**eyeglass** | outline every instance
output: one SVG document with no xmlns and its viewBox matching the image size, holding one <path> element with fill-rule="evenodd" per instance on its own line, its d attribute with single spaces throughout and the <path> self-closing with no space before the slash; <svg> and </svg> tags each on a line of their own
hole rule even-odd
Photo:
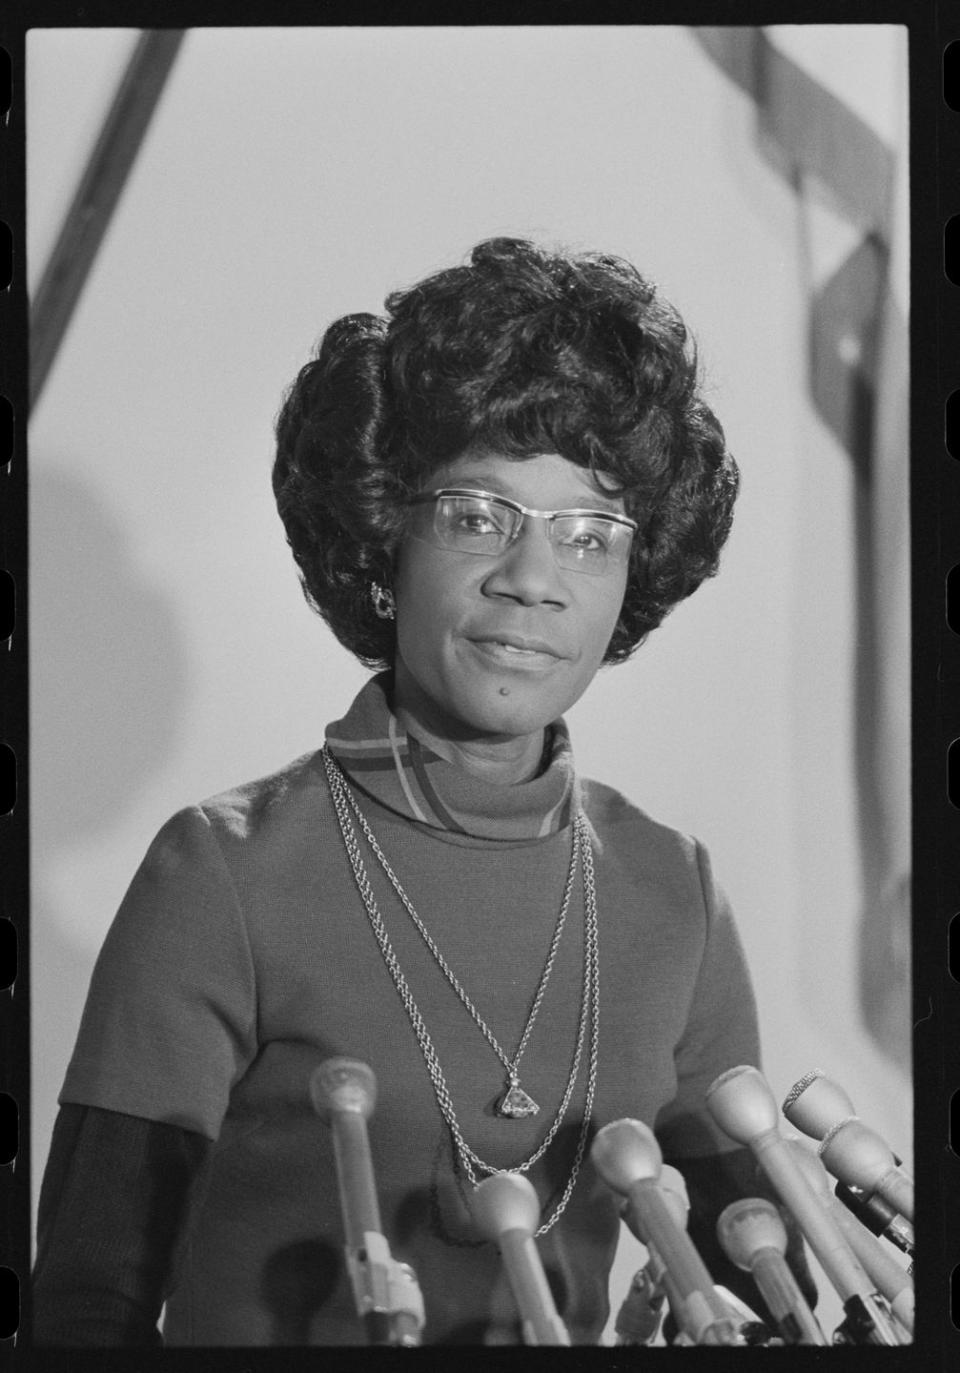
<svg viewBox="0 0 960 1373">
<path fill-rule="evenodd" d="M 550 511 L 531 509 L 515 501 L 482 490 L 446 488 L 412 497 L 411 504 L 417 506 L 433 505 L 432 520 L 416 519 L 411 534 L 440 548 L 495 558 L 505 550 L 519 537 L 525 517 L 538 518 L 547 521 L 547 530 L 557 564 L 566 569 L 593 575 L 607 575 L 628 560 L 633 537 L 638 526 L 635 521 L 615 513 L 584 509 Z"/>
</svg>

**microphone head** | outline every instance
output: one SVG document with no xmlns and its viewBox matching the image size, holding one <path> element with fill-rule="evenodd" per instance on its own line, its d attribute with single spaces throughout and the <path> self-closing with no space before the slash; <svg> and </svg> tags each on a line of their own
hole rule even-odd
<svg viewBox="0 0 960 1373">
<path fill-rule="evenodd" d="M 627 1194 L 634 1183 L 641 1180 L 657 1181 L 661 1172 L 662 1156 L 660 1148 L 651 1129 L 637 1120 L 622 1119 L 610 1123 L 599 1130 L 591 1147 L 590 1158 L 599 1176 L 613 1190 L 622 1194 Z"/>
<path fill-rule="evenodd" d="M 848 1185 L 852 1185 L 866 1192 L 872 1192 L 881 1179 L 896 1166 L 892 1152 L 879 1135 L 861 1122 L 857 1117 L 839 1121 L 824 1137 L 818 1151 L 823 1162 L 830 1171 Z"/>
<path fill-rule="evenodd" d="M 340 1057 L 326 1060 L 310 1074 L 309 1095 L 315 1111 L 325 1120 L 338 1113 L 353 1113 L 368 1119 L 373 1111 L 376 1099 L 376 1080 L 372 1069 L 363 1062 Z"/>
<path fill-rule="evenodd" d="M 728 1070 L 717 1078 L 707 1090 L 705 1100 L 707 1108 L 717 1125 L 733 1139 L 740 1143 L 749 1145 L 755 1139 L 777 1129 L 779 1119 L 776 1101 L 768 1084 L 758 1069 L 749 1065 L 742 1065 Z"/>
<path fill-rule="evenodd" d="M 813 1138 L 820 1139 L 838 1122 L 855 1114 L 853 1103 L 842 1087 L 817 1069 L 803 1077 L 792 1087 L 783 1104 L 783 1113 L 794 1126 Z"/>
<path fill-rule="evenodd" d="M 772 1248 L 782 1256 L 787 1249 L 787 1233 L 781 1216 L 776 1206 L 763 1198 L 745 1198 L 728 1205 L 720 1215 L 717 1222 L 717 1235 L 722 1247 L 732 1262 L 745 1271 L 750 1271 L 759 1253 Z"/>
<path fill-rule="evenodd" d="M 540 1219 L 540 1205 L 534 1187 L 523 1174 L 503 1172 L 486 1177 L 475 1189 L 470 1200 L 471 1213 L 478 1228 L 486 1239 L 497 1240 L 506 1232 L 519 1230 L 528 1236 L 533 1236 Z"/>
</svg>

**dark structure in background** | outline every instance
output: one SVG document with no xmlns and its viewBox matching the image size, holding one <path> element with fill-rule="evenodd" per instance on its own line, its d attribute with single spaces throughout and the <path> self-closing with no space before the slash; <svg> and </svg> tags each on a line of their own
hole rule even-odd
<svg viewBox="0 0 960 1373">
<path fill-rule="evenodd" d="M 184 30 L 150 31 L 140 36 L 104 123 L 32 302 L 30 317 L 30 406 L 36 404 L 144 137 L 185 34 Z"/>
</svg>

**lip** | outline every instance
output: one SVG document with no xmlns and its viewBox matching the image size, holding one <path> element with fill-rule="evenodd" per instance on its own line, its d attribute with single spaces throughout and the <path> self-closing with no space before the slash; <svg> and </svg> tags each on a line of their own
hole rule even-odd
<svg viewBox="0 0 960 1373">
<path fill-rule="evenodd" d="M 471 642 L 478 645 L 498 648 L 505 645 L 510 649 L 519 650 L 523 652 L 559 659 L 565 656 L 556 647 L 544 640 L 508 632 L 483 634 L 472 637 Z"/>
<path fill-rule="evenodd" d="M 499 674 L 508 674 L 514 677 L 531 677 L 540 678 L 555 671 L 565 660 L 564 656 L 545 641 L 514 634 L 491 634 L 478 637 L 471 637 L 468 641 L 476 660 Z"/>
</svg>

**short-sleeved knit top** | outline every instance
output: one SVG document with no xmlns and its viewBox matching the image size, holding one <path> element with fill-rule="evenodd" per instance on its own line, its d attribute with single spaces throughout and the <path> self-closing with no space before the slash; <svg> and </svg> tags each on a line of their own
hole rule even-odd
<svg viewBox="0 0 960 1373">
<path fill-rule="evenodd" d="M 215 1142 L 206 1185 L 195 1205 L 176 1287 L 167 1303 L 163 1337 L 169 1345 L 362 1344 L 346 1268 L 331 1132 L 312 1108 L 307 1087 L 313 1068 L 331 1055 L 363 1060 L 377 1076 L 377 1099 L 369 1132 L 383 1225 L 394 1258 L 412 1264 L 425 1300 L 425 1343 L 498 1342 L 517 1338 L 516 1312 L 496 1247 L 473 1230 L 465 1177 L 411 1021 L 383 957 L 349 865 L 320 750 L 263 779 L 181 812 L 161 829 L 131 884 L 97 962 L 79 1036 L 60 1099 L 186 1127 Z M 609 787 L 576 778 L 564 722 L 553 726 L 548 766 L 531 782 L 503 788 L 467 775 L 404 732 L 389 709 L 389 679 L 372 679 L 326 737 L 362 813 L 437 947 L 509 1057 L 520 1039 L 552 939 L 571 858 L 573 815 L 583 810 L 595 859 L 599 943 L 598 1058 L 591 1130 L 626 1116 L 651 1124 L 668 1159 L 701 1157 L 733 1149 L 703 1110 L 703 1093 L 719 1072 L 759 1060 L 755 1005 L 738 934 L 701 844 L 655 822 Z M 560 1106 L 576 1047 L 584 976 L 585 922 L 582 874 L 578 873 L 552 971 L 521 1062 L 521 1083 L 542 1108 L 535 1117 L 507 1119 L 495 1111 L 506 1084 L 504 1067 L 437 963 L 363 838 L 363 857 L 389 940 L 434 1046 L 466 1143 L 495 1168 L 513 1168 L 536 1150 Z M 565 1213 L 537 1243 L 561 1312 L 575 1342 L 595 1343 L 608 1315 L 607 1281 L 620 1227 L 616 1205 L 585 1156 Z M 547 1218 L 562 1194 L 573 1167 L 586 1099 L 588 1056 L 584 1051 L 565 1118 L 542 1158 L 528 1172 Z"/>
</svg>

